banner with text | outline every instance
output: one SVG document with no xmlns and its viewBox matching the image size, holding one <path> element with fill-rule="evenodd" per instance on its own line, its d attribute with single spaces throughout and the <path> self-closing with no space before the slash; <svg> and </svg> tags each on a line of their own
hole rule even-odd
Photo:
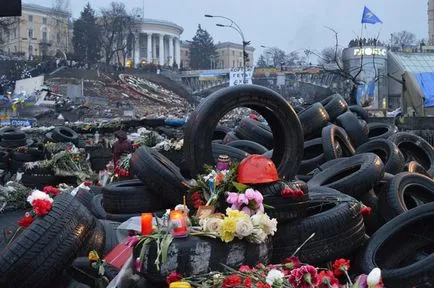
<svg viewBox="0 0 434 288">
<path fill-rule="evenodd" d="M 231 68 L 230 73 L 230 80 L 229 78 L 230 87 L 243 84 L 244 79 L 243 74 L 243 67 L 239 67 L 235 68 Z M 252 77 L 254 69 L 254 67 L 246 67 L 246 84 L 252 84 Z"/>
</svg>

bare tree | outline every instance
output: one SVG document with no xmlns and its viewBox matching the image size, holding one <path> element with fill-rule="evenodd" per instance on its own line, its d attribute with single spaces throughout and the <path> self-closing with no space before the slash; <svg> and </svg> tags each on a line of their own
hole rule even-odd
<svg viewBox="0 0 434 288">
<path fill-rule="evenodd" d="M 292 66 L 298 65 L 300 60 L 300 56 L 298 52 L 299 51 L 293 51 L 289 53 L 288 53 L 285 58 L 285 65 Z"/>
<path fill-rule="evenodd" d="M 62 56 L 66 58 L 66 54 L 71 50 L 70 43 L 71 38 L 72 40 L 72 35 L 70 35 L 71 8 L 69 0 L 52 0 L 51 15 L 52 21 L 51 25 L 56 33 L 54 40 L 57 44 L 55 46 L 60 50 L 63 55 Z M 50 45 L 47 42 L 46 45 Z M 55 50 L 54 53 L 58 53 Z"/>
<path fill-rule="evenodd" d="M 0 44 L 3 44 L 10 33 L 11 33 L 12 29 L 16 29 L 17 24 L 20 22 L 20 18 L 18 17 L 0 17 Z"/>
<path fill-rule="evenodd" d="M 281 63 L 286 63 L 287 57 L 286 52 L 276 47 L 272 47 L 267 49 L 264 52 L 265 55 L 269 57 L 269 59 L 274 67 L 277 67 L 281 65 Z"/>
<path fill-rule="evenodd" d="M 342 61 L 342 49 L 340 48 L 339 47 L 337 53 L 335 52 L 336 48 L 334 47 L 327 47 L 323 49 L 322 49 L 320 54 L 321 56 L 321 58 L 319 60 L 319 64 L 323 65 L 326 64 L 335 64 L 338 60 L 341 65 Z"/>
<path fill-rule="evenodd" d="M 105 55 L 106 64 L 109 64 L 113 57 L 119 53 L 124 54 L 126 49 L 132 45 L 127 45 L 132 41 L 128 41 L 135 23 L 135 19 L 126 12 L 124 3 L 119 2 L 111 2 L 110 7 L 101 10 L 101 17 L 100 22 L 102 34 L 102 45 Z M 119 55 L 118 60 L 119 62 Z"/>
<path fill-rule="evenodd" d="M 416 35 L 413 33 L 403 30 L 403 31 L 392 33 L 391 36 L 392 46 L 401 48 L 402 49 L 414 45 L 416 42 Z"/>
</svg>

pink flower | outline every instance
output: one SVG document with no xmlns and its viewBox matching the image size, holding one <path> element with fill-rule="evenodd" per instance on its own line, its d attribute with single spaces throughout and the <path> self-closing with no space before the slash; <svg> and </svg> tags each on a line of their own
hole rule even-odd
<svg viewBox="0 0 434 288">
<path fill-rule="evenodd" d="M 257 209 L 258 211 L 263 212 L 264 212 L 264 207 L 262 203 L 260 203 Z"/>
<path fill-rule="evenodd" d="M 231 205 L 231 209 L 234 210 L 239 210 L 240 208 L 241 207 L 237 204 L 235 203 Z"/>
<path fill-rule="evenodd" d="M 249 207 L 245 206 L 246 207 L 243 207 L 241 211 L 245 213 L 250 216 L 252 215 L 252 211 Z"/>
<path fill-rule="evenodd" d="M 233 204 L 238 203 L 238 199 L 239 195 L 238 193 L 231 192 L 227 192 L 228 198 L 227 196 L 226 202 L 229 204 Z"/>
<path fill-rule="evenodd" d="M 290 273 L 289 279 L 288 279 L 291 285 L 295 288 L 310 288 L 310 287 L 318 285 L 318 274 L 316 268 L 310 265 L 304 265 L 299 268 L 291 270 Z"/>
<path fill-rule="evenodd" d="M 262 194 L 258 191 L 255 190 L 254 199 L 258 204 L 263 202 L 263 198 Z"/>
<path fill-rule="evenodd" d="M 238 200 L 237 202 L 240 207 L 243 204 L 247 205 L 249 201 L 246 196 L 245 194 L 238 194 Z"/>
<path fill-rule="evenodd" d="M 254 192 L 257 192 L 253 189 L 250 188 L 245 191 L 245 196 L 246 196 L 248 200 L 255 200 L 256 193 Z"/>
</svg>

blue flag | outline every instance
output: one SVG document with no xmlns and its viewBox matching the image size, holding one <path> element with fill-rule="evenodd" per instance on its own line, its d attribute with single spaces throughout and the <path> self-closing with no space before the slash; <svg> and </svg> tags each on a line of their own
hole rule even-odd
<svg viewBox="0 0 434 288">
<path fill-rule="evenodd" d="M 365 6 L 364 8 L 362 17 L 361 21 L 362 25 L 363 23 L 374 24 L 379 23 L 383 23 L 372 11 Z"/>
</svg>

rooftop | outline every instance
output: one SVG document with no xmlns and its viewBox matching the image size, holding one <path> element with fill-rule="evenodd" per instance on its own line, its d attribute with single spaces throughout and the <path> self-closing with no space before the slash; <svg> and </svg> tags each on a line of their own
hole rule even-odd
<svg viewBox="0 0 434 288">
<path fill-rule="evenodd" d="M 412 73 L 430 72 L 434 72 L 434 53 L 413 53 L 393 52 L 389 52 L 389 56 L 393 58 L 402 69 L 403 70 Z"/>
<path fill-rule="evenodd" d="M 164 25 L 172 27 L 179 30 L 180 32 L 181 33 L 182 33 L 184 29 L 180 26 L 172 22 L 164 20 L 160 20 L 147 18 L 142 19 L 143 23 L 148 24 Z"/>
<path fill-rule="evenodd" d="M 216 46 L 216 49 L 233 48 L 242 50 L 243 46 L 240 44 L 232 42 L 220 42 L 214 46 Z M 249 51 L 253 52 L 256 49 L 252 48 L 254 47 L 248 46 L 247 45 L 246 50 Z"/>
<path fill-rule="evenodd" d="M 31 3 L 22 3 L 22 11 L 30 11 L 42 13 L 46 14 L 49 13 L 54 13 L 53 8 L 40 5 Z M 72 15 L 68 12 L 65 12 L 57 11 L 57 13 L 65 17 L 68 17 Z"/>
</svg>

